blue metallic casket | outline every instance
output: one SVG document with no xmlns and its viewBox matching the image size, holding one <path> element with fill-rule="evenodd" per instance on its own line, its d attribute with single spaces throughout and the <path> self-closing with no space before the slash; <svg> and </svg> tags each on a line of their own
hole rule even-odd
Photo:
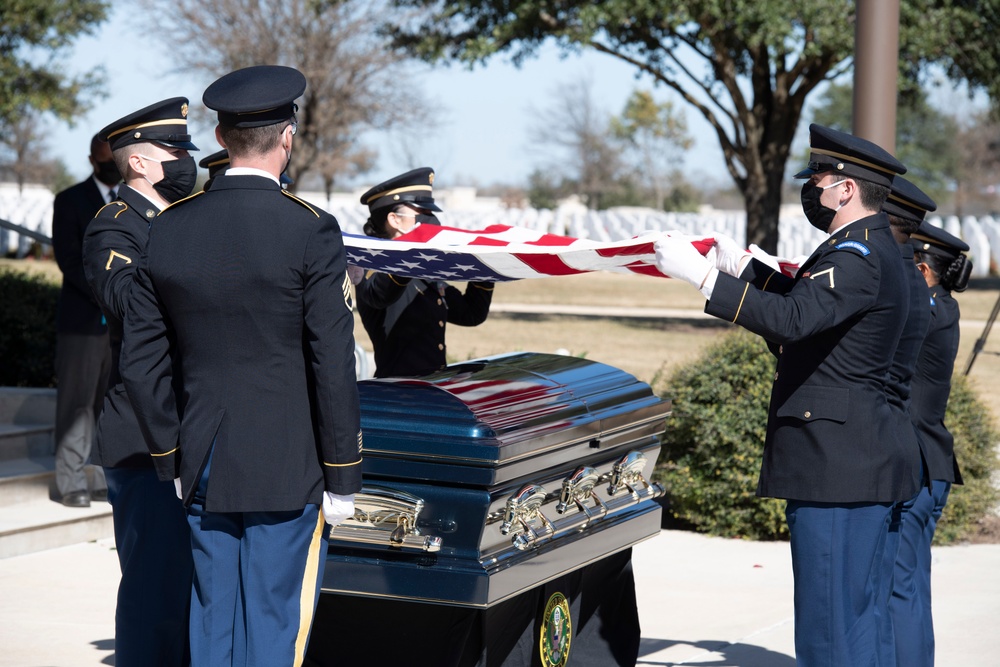
<svg viewBox="0 0 1000 667">
<path fill-rule="evenodd" d="M 671 401 L 658 398 L 646 384 L 616 368 L 579 358 L 547 354 L 517 353 L 461 363 L 420 379 L 382 379 L 359 382 L 364 440 L 364 491 L 356 497 L 356 515 L 333 530 L 321 589 L 326 593 L 486 609 L 532 588 L 624 550 L 660 531 L 659 487 L 650 481 Z"/>
</svg>

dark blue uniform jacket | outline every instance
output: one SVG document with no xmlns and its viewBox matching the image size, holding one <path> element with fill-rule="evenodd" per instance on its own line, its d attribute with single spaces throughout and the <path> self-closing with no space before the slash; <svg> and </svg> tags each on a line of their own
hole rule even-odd
<svg viewBox="0 0 1000 667">
<path fill-rule="evenodd" d="M 738 279 L 721 273 L 705 312 L 732 321 L 768 339 L 779 353 L 772 390 L 762 467 L 757 493 L 761 496 L 830 503 L 893 502 L 913 497 L 919 485 L 919 455 L 901 439 L 887 396 L 888 374 L 907 315 L 907 285 L 900 253 L 884 213 L 857 220 L 837 231 L 813 253 L 792 279 L 754 260 Z"/>
<path fill-rule="evenodd" d="M 196 194 L 163 210 L 152 226 L 145 259 L 141 260 L 126 321 L 122 361 L 124 379 L 160 479 L 180 477 L 186 503 L 190 503 L 210 452 L 212 461 L 204 507 L 210 512 L 268 512 L 300 510 L 307 504 L 321 503 L 323 490 L 346 495 L 360 490 L 362 449 L 353 337 L 353 308 L 342 237 L 336 218 L 301 201 L 262 175 L 228 175 L 217 178 L 208 192 Z"/>
</svg>

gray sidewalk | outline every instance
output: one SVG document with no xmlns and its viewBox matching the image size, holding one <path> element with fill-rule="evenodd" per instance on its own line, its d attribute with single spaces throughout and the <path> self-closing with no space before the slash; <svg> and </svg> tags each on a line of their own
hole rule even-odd
<svg viewBox="0 0 1000 667">
<path fill-rule="evenodd" d="M 680 531 L 664 531 L 634 549 L 634 565 L 643 638 L 638 665 L 652 666 L 693 665 L 719 667 L 793 667 L 792 583 L 788 543 L 761 543 L 713 538 Z M 119 572 L 113 541 L 107 539 L 0 560 L 0 667 L 85 667 L 114 664 L 113 639 L 115 597 Z M 939 667 L 994 667 L 1000 655 L 1000 634 L 995 631 L 1000 614 L 1000 544 L 934 548 L 934 602 Z"/>
</svg>

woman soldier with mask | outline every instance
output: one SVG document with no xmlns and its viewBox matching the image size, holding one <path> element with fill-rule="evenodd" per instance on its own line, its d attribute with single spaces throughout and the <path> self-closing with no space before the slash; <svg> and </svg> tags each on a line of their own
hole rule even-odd
<svg viewBox="0 0 1000 667">
<path fill-rule="evenodd" d="M 969 250 L 968 244 L 923 220 L 908 240 L 914 249 L 914 260 L 929 288 L 930 323 L 917 360 L 916 370 L 911 382 L 910 417 L 918 433 L 925 464 L 926 483 L 912 502 L 902 525 L 890 607 L 896 642 L 896 664 L 916 667 L 934 665 L 934 639 L 931 606 L 931 546 L 937 523 L 945 506 L 952 484 L 962 484 L 962 479 L 953 448 L 953 439 L 944 422 L 954 364 L 959 344 L 959 305 L 950 293 L 966 289 L 973 265 L 963 253 Z"/>
<path fill-rule="evenodd" d="M 445 323 L 475 327 L 487 319 L 494 285 L 489 282 L 469 282 L 464 293 L 442 281 L 404 278 L 368 270 L 356 285 L 358 309 L 364 326 L 373 344 L 376 366 L 375 377 L 410 376 L 425 375 L 446 366 Z M 369 207 L 370 216 L 364 227 L 366 235 L 380 238 L 393 239 L 410 231 L 419 224 L 440 224 L 433 212 L 442 210 L 434 203 L 432 192 L 434 173 L 429 167 L 409 171 L 373 187 L 362 195 L 361 203 Z"/>
</svg>

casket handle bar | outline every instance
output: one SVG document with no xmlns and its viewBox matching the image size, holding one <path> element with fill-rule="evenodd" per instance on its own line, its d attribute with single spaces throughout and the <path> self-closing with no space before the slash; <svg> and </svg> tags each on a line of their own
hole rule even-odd
<svg viewBox="0 0 1000 667">
<path fill-rule="evenodd" d="M 417 520 L 424 504 L 423 499 L 405 492 L 380 486 L 366 485 L 355 496 L 355 511 L 354 516 L 335 528 L 331 537 L 342 540 L 426 552 L 438 552 L 443 544 L 441 537 L 421 535 L 417 526 Z"/>
<path fill-rule="evenodd" d="M 501 534 L 510 535 L 513 546 L 523 551 L 559 536 L 584 530 L 588 525 L 647 500 L 658 497 L 665 492 L 660 484 L 650 484 L 642 475 L 648 461 L 642 452 L 632 451 L 615 462 L 610 473 L 601 476 L 592 466 L 581 466 L 563 481 L 555 509 L 560 516 L 551 522 L 541 510 L 548 496 L 544 488 L 536 484 L 526 484 L 508 499 L 502 513 Z M 608 482 L 607 492 L 610 497 L 606 503 L 595 491 L 595 487 L 604 482 Z M 618 495 L 626 487 L 630 493 Z M 569 512 L 574 507 L 579 511 Z"/>
</svg>

